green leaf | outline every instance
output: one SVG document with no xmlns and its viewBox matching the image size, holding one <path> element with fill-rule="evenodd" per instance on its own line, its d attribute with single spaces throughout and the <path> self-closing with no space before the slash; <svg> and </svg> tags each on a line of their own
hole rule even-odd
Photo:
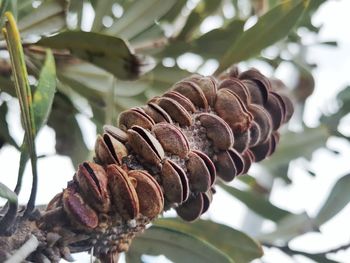
<svg viewBox="0 0 350 263">
<path fill-rule="evenodd" d="M 56 71 L 54 58 L 51 50 L 47 50 L 46 54 L 46 58 L 42 69 L 40 73 L 38 84 L 33 96 L 33 108 L 34 112 L 35 124 L 37 133 L 41 127 L 46 123 L 49 115 L 50 114 L 54 96 L 56 89 Z"/>
<path fill-rule="evenodd" d="M 5 185 L 0 182 L 0 197 L 7 199 L 10 203 L 16 204 L 18 203 L 18 199 L 16 194 L 12 191 Z"/>
<path fill-rule="evenodd" d="M 44 1 L 38 8 L 34 9 L 24 17 L 20 19 L 18 23 L 18 27 L 23 37 L 33 34 L 37 35 L 41 35 L 53 33 L 58 31 L 66 27 L 66 15 L 67 5 L 68 5 L 66 0 L 51 0 L 49 1 Z"/>
<path fill-rule="evenodd" d="M 208 32 L 197 39 L 193 41 L 193 47 L 192 51 L 201 55 L 206 58 L 219 58 L 223 56 L 225 51 L 232 45 L 243 32 L 243 28 L 245 21 L 241 20 L 234 20 L 222 28 L 218 28 Z"/>
<path fill-rule="evenodd" d="M 106 30 L 107 33 L 115 36 L 119 36 L 126 39 L 131 39 L 151 26 L 156 23 L 156 22 L 161 16 L 165 14 L 175 5 L 176 1 L 174 0 L 149 0 L 147 1 L 134 1 L 132 5 L 127 9 L 125 11 L 123 15 L 119 20 Z"/>
<path fill-rule="evenodd" d="M 136 238 L 132 243 L 128 253 L 130 255 L 137 254 L 158 255 L 162 254 L 174 262 L 194 262 L 192 263 L 206 262 L 235 263 L 227 256 L 208 243 L 189 234 L 178 231 L 170 228 L 159 226 L 153 226 L 146 230 L 145 233 Z M 132 263 L 141 262 L 140 259 L 133 259 L 136 261 L 131 261 Z"/>
<path fill-rule="evenodd" d="M 218 74 L 233 64 L 247 59 L 257 54 L 265 48 L 286 36 L 296 23 L 303 12 L 308 7 L 309 0 L 286 0 L 281 3 L 262 16 L 260 18 L 256 24 L 244 32 L 231 47 L 226 52 L 220 61 L 220 65 L 217 71 Z"/>
<path fill-rule="evenodd" d="M 11 0 L 3 0 L 2 2 L 1 0 L 0 11 L 0 26 L 2 27 L 3 24 L 4 14 L 7 10 L 8 9 L 8 5 L 10 1 Z"/>
<path fill-rule="evenodd" d="M 224 253 L 237 263 L 246 263 L 256 258 L 260 258 L 263 254 L 262 248 L 258 242 L 241 232 L 225 225 L 206 220 L 198 220 L 195 222 L 190 224 L 179 219 L 170 218 L 157 219 L 154 224 L 157 226 L 161 226 L 166 227 L 192 235 L 199 239 L 204 240 Z"/>
<path fill-rule="evenodd" d="M 26 155 L 28 150 L 30 156 L 32 167 L 32 174 L 33 176 L 31 192 L 24 215 L 26 216 L 34 209 L 37 187 L 37 159 L 35 145 L 35 140 L 36 130 L 34 118 L 33 106 L 30 85 L 29 87 L 28 75 L 24 57 L 24 54 L 17 25 L 12 14 L 6 11 L 5 15 L 7 19 L 5 26 L 2 31 L 3 31 L 9 52 L 15 81 L 15 86 L 17 97 L 19 101 L 21 112 L 21 118 L 24 125 L 25 135 L 25 143 L 22 147 L 21 155 Z M 24 169 L 21 165 L 19 170 Z"/>
<path fill-rule="evenodd" d="M 220 187 L 224 189 L 224 190 L 232 195 L 253 211 L 259 215 L 263 217 L 271 220 L 277 222 L 290 215 L 291 213 L 274 205 L 267 199 L 257 193 L 254 193 L 250 191 L 245 191 L 220 183 Z"/>
<path fill-rule="evenodd" d="M 315 222 L 319 225 L 321 225 L 329 220 L 342 210 L 350 201 L 349 188 L 350 190 L 350 174 L 347 174 L 339 179 L 333 187 L 328 197 L 319 211 L 315 218 Z"/>
<path fill-rule="evenodd" d="M 133 79 L 138 77 L 142 73 L 144 73 L 145 69 L 150 66 L 147 61 L 140 58 L 133 54 L 127 45 L 122 39 L 111 36 L 91 32 L 73 31 L 67 31 L 41 40 L 36 44 L 58 49 L 69 49 L 72 53 L 74 55 L 82 59 L 92 63 L 108 71 L 113 74 L 118 78 L 123 79 Z"/>
<path fill-rule="evenodd" d="M 308 232 L 314 231 L 318 230 L 313 221 L 305 212 L 300 214 L 292 214 L 286 217 L 279 221 L 275 230 L 269 233 L 263 234 L 258 236 L 257 239 L 263 243 L 266 242 L 270 243 L 287 242 L 296 237 Z"/>
<path fill-rule="evenodd" d="M 112 6 L 115 1 L 113 0 L 105 0 L 103 1 L 97 1 L 95 9 L 95 15 L 91 31 L 98 32 L 103 29 L 103 25 L 102 23 L 103 17 L 110 14 L 111 12 Z"/>
</svg>

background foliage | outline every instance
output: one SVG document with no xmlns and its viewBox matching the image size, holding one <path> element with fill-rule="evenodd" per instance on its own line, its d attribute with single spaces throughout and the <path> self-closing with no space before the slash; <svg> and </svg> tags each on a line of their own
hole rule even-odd
<svg viewBox="0 0 350 263">
<path fill-rule="evenodd" d="M 18 77 L 12 73 L 9 57 L 4 41 L 0 45 L 0 145 L 10 145 L 21 151 L 20 167 L 14 192 L 0 183 L 0 196 L 17 205 L 16 194 L 20 192 L 25 165 L 31 156 L 34 179 L 36 178 L 36 159 L 44 156 L 36 156 L 34 139 L 41 127 L 45 124 L 54 129 L 56 137 L 56 154 L 69 156 L 74 166 L 90 157 L 90 152 L 83 138 L 85 131 L 76 118 L 80 113 L 90 119 L 100 133 L 103 124 L 115 124 L 118 113 L 127 108 L 143 104 L 152 97 L 163 93 L 175 82 L 195 72 L 219 73 L 234 63 L 239 63 L 242 68 L 250 66 L 261 66 L 272 76 L 284 65 L 288 65 L 294 79 L 289 91 L 295 101 L 296 113 L 290 126 L 284 129 L 281 142 L 273 157 L 256 166 L 252 174 L 237 178 L 236 183 L 229 185 L 220 184 L 219 188 L 243 203 L 253 213 L 246 217 L 259 215 L 259 222 L 250 225 L 254 238 L 237 229 L 216 222 L 209 217 L 192 224 L 185 223 L 175 218 L 161 218 L 142 236 L 136 239 L 126 258 L 126 262 L 144 262 L 143 254 L 154 255 L 163 254 L 173 262 L 228 262 L 245 263 L 262 256 L 264 248 L 274 247 L 290 257 L 301 255 L 317 262 L 337 262 L 328 257 L 333 253 L 348 246 L 315 253 L 292 249 L 288 244 L 294 239 L 306 233 L 316 232 L 346 206 L 349 202 L 350 175 L 343 175 L 334 186 L 314 217 L 304 212 L 297 213 L 280 208 L 269 200 L 275 181 L 283 181 L 286 187 L 294 183 L 288 173 L 295 164 L 294 160 L 302 158 L 307 164 L 315 151 L 321 148 L 327 148 L 327 139 L 337 137 L 349 141 L 348 134 L 341 133 L 339 126 L 350 109 L 350 87 L 345 87 L 337 96 L 336 108 L 333 112 L 320 116 L 318 126 L 308 127 L 303 118 L 306 100 L 313 94 L 315 83 L 312 71 L 318 66 L 307 61 L 306 57 L 309 47 L 302 38 L 308 35 L 317 35 L 321 28 L 312 24 L 312 16 L 325 1 L 319 0 L 220 0 L 216 1 L 206 0 L 149 0 L 145 1 L 117 0 L 94 1 L 82 0 L 67 1 L 63 0 L 34 1 L 30 0 L 10 1 L 2 0 L 0 10 L 1 22 L 8 30 L 7 46 L 20 49 L 19 41 L 4 22 L 5 11 L 11 11 L 16 19 L 22 40 L 24 56 L 18 55 L 18 61 L 11 62 L 19 67 L 14 72 L 22 72 L 19 77 L 29 75 L 24 80 L 12 81 Z M 8 104 L 17 99 L 21 103 L 22 123 L 27 136 L 20 145 L 10 133 Z M 265 222 L 273 223 L 275 227 L 267 231 L 259 228 Z M 324 45 L 337 46 L 335 42 L 318 42 L 316 37 L 313 45 Z M 36 184 L 34 180 L 30 204 L 35 200 Z M 27 94 L 21 94 L 17 88 L 26 85 Z M 305 170 L 312 176 L 318 176 L 305 165 Z M 184 68 L 182 60 L 191 65 Z M 224 209 L 231 204 L 225 204 Z"/>
</svg>

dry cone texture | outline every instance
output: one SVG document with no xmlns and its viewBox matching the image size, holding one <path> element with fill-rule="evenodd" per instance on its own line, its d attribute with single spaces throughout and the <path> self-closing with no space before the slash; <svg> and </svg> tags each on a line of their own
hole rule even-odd
<svg viewBox="0 0 350 263">
<path fill-rule="evenodd" d="M 246 173 L 253 162 L 261 161 L 273 153 L 279 140 L 278 128 L 290 119 L 293 111 L 291 101 L 278 91 L 283 85 L 280 81 L 269 79 L 254 69 L 240 73 L 235 68 L 218 78 L 193 75 L 177 83 L 166 93 L 149 101 L 145 106 L 132 108 L 120 114 L 118 127 L 105 126 L 104 134 L 98 137 L 96 141 L 94 162 L 85 162 L 80 165 L 72 181 L 69 182 L 67 188 L 50 202 L 40 221 L 39 228 L 46 233 L 46 247 L 38 254 L 56 262 L 61 256 L 69 260 L 71 252 L 88 250 L 105 262 L 116 262 L 120 252 L 127 250 L 135 234 L 143 231 L 145 226 L 165 210 L 174 208 L 179 216 L 185 220 L 192 221 L 207 211 L 215 192 L 214 187 L 217 178 L 230 182 L 236 176 Z"/>
</svg>

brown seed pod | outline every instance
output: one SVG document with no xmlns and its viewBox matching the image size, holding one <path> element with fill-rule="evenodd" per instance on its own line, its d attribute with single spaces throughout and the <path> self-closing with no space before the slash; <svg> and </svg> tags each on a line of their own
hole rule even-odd
<svg viewBox="0 0 350 263">
<path fill-rule="evenodd" d="M 190 186 L 190 189 L 194 192 L 205 192 L 209 190 L 211 183 L 211 175 L 205 162 L 196 152 L 192 151 L 191 151 L 188 156 L 188 160 L 186 161 L 186 165 L 188 173 L 188 177 Z"/>
<path fill-rule="evenodd" d="M 162 191 L 159 185 L 155 179 L 151 175 L 145 171 L 141 170 L 131 170 L 128 174 L 131 178 L 135 178 L 137 182 L 136 189 L 139 201 L 140 207 L 140 213 L 148 218 L 152 219 L 156 217 L 163 211 L 164 203 L 164 199 Z"/>
<path fill-rule="evenodd" d="M 165 154 L 163 148 L 159 142 L 150 132 L 143 128 L 139 126 L 134 126 L 127 131 L 129 136 L 129 140 L 128 142 L 134 151 L 147 162 L 154 165 L 160 166 L 161 160 L 164 159 Z"/>
<path fill-rule="evenodd" d="M 192 81 L 184 80 L 175 84 L 172 89 L 178 92 L 186 97 L 197 107 L 206 111 L 208 110 L 208 102 L 202 89 L 197 85 L 195 81 Z"/>
<path fill-rule="evenodd" d="M 142 127 L 146 129 L 151 129 L 154 124 L 155 124 L 152 118 L 149 116 L 147 114 L 142 108 L 136 107 L 129 110 L 127 110 L 123 112 L 119 115 L 119 127 L 125 131 L 129 129 L 133 126 L 136 125 Z"/>
<path fill-rule="evenodd" d="M 98 162 L 105 165 L 110 164 L 117 164 L 121 165 L 122 163 L 122 159 L 129 154 L 126 148 L 123 143 L 119 141 L 107 133 L 106 133 L 102 135 L 104 136 L 98 135 L 95 145 L 95 151 L 97 162 Z"/>
<path fill-rule="evenodd" d="M 200 217 L 201 213 L 202 214 L 204 203 L 202 192 L 197 194 L 191 195 L 187 200 L 187 201 L 183 203 L 177 208 L 176 209 L 177 214 L 183 219 L 187 221 L 193 221 Z"/>
<path fill-rule="evenodd" d="M 199 120 L 202 126 L 206 128 L 206 134 L 208 138 L 212 140 L 214 146 L 219 149 L 221 150 L 225 150 L 233 146 L 234 142 L 234 136 L 230 127 L 224 120 L 217 116 L 213 114 L 207 113 L 200 113 L 196 118 L 196 120 Z"/>
<path fill-rule="evenodd" d="M 77 191 L 77 185 L 70 184 L 63 192 L 63 198 L 62 196 L 63 206 L 65 211 L 73 224 L 79 229 L 87 231 L 91 231 L 98 226 L 98 217 L 96 213 L 89 205 L 85 203 L 83 198 L 81 196 Z"/>
<path fill-rule="evenodd" d="M 169 123 L 160 123 L 153 126 L 152 130 L 158 140 L 162 146 L 164 150 L 172 154 L 177 155 L 181 158 L 185 158 L 188 154 L 189 150 L 189 144 L 187 139 L 181 130 L 174 125 Z"/>
<path fill-rule="evenodd" d="M 138 215 L 139 211 L 139 201 L 138 196 L 134 187 L 126 172 L 122 168 L 117 165 L 109 165 L 106 170 L 108 177 L 110 192 L 111 192 L 112 204 L 123 219 L 133 219 Z"/>
<path fill-rule="evenodd" d="M 93 208 L 100 212 L 105 212 L 109 211 L 110 207 L 110 198 L 108 188 L 107 174 L 106 173 L 102 166 L 91 162 L 85 162 L 80 164 L 78 170 L 76 174 L 76 178 L 79 184 L 81 190 L 84 197 Z"/>
</svg>

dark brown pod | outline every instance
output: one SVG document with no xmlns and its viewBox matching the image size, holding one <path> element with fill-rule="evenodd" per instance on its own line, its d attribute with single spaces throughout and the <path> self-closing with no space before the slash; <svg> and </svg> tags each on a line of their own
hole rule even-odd
<svg viewBox="0 0 350 263">
<path fill-rule="evenodd" d="M 182 203 L 176 210 L 177 214 L 184 220 L 189 221 L 193 221 L 200 217 L 202 213 L 204 203 L 203 199 L 203 195 L 201 193 L 197 193 L 199 194 L 190 195 L 186 202 Z"/>
<path fill-rule="evenodd" d="M 194 192 L 206 192 L 210 188 L 211 182 L 211 177 L 210 173 L 206 164 L 200 156 L 195 152 L 191 151 L 188 155 L 188 160 L 186 161 L 186 165 L 188 173 L 188 177 L 190 186 L 190 189 Z"/>
<path fill-rule="evenodd" d="M 83 199 L 76 189 L 76 186 L 70 184 L 63 192 L 63 205 L 64 209 L 71 221 L 77 228 L 89 231 L 97 227 L 98 225 L 98 217 L 96 213 Z"/>
<path fill-rule="evenodd" d="M 181 126 L 188 126 L 192 125 L 192 121 L 191 116 L 184 107 L 182 107 L 179 103 L 172 99 L 171 98 L 161 97 L 155 103 L 157 104 L 163 109 L 167 112 L 173 121 L 178 123 Z"/>
<path fill-rule="evenodd" d="M 166 151 L 172 154 L 177 155 L 181 158 L 185 158 L 188 154 L 189 150 L 189 144 L 186 137 L 179 128 L 172 124 L 166 123 L 159 123 L 155 125 L 154 125 L 152 129 L 153 132 L 165 151 Z"/>
<path fill-rule="evenodd" d="M 247 87 L 246 87 L 242 81 L 236 78 L 228 78 L 230 79 L 226 79 L 221 82 L 218 89 L 222 89 L 225 88 L 230 90 L 238 96 L 246 105 L 250 104 L 251 99 L 250 98 L 250 94 Z"/>
<path fill-rule="evenodd" d="M 261 131 L 259 125 L 254 121 L 252 121 L 251 126 L 249 130 L 249 137 L 250 135 L 249 142 L 249 147 L 252 147 L 257 145 L 261 140 Z M 242 152 L 247 149 L 245 148 Z"/>
<path fill-rule="evenodd" d="M 258 71 L 259 70 L 253 69 L 251 69 L 241 73 L 238 77 L 243 80 L 243 82 L 246 80 L 250 80 L 256 83 L 257 87 L 257 89 L 252 86 L 253 90 L 248 87 L 251 93 L 251 97 L 253 100 L 253 93 L 257 95 L 256 91 L 259 90 L 262 98 L 261 102 L 264 104 L 266 103 L 269 90 L 271 90 L 271 85 L 270 80 Z"/>
<path fill-rule="evenodd" d="M 103 167 L 95 163 L 89 162 L 85 162 L 79 165 L 78 170 L 76 174 L 76 178 L 79 184 L 81 190 L 85 198 L 88 202 L 90 206 L 91 206 L 100 212 L 105 212 L 109 211 L 110 207 L 110 198 L 108 188 L 108 180 L 107 175 Z"/>
<path fill-rule="evenodd" d="M 260 129 L 260 137 L 258 142 L 264 142 L 268 139 L 271 134 L 273 127 L 272 121 L 270 116 L 268 113 L 262 106 L 254 104 L 250 104 L 249 109 L 250 113 L 254 116 L 254 120 L 258 125 Z"/>
<path fill-rule="evenodd" d="M 155 123 L 154 123 L 153 119 L 146 114 L 141 108 L 136 108 L 136 107 L 129 110 L 127 110 L 123 112 L 119 115 L 119 126 L 122 130 L 126 130 L 131 128 L 132 126 L 136 125 L 144 128 L 150 130 Z"/>
<path fill-rule="evenodd" d="M 268 98 L 266 105 L 265 103 L 265 108 L 269 113 L 270 114 L 273 125 L 273 130 L 277 130 L 282 124 L 283 118 L 284 118 L 283 111 L 284 113 L 283 106 L 280 104 L 282 103 L 281 99 L 278 99 L 276 93 L 270 92 Z"/>
<path fill-rule="evenodd" d="M 203 208 L 201 214 L 203 214 L 208 211 L 208 210 L 213 198 L 213 194 L 211 190 L 211 189 L 205 193 L 201 193 L 203 198 Z"/>
<path fill-rule="evenodd" d="M 250 126 L 250 122 L 252 121 L 252 117 L 243 103 L 240 98 L 231 91 L 227 89 L 220 89 L 217 93 L 216 100 L 214 108 L 218 115 L 227 122 L 227 123 L 231 128 L 234 134 L 238 133 L 242 133 L 248 130 Z"/>
<path fill-rule="evenodd" d="M 138 196 L 140 208 L 140 213 L 149 218 L 152 219 L 156 217 L 163 211 L 164 205 L 164 199 L 162 191 L 159 185 L 153 177 L 145 171 L 141 170 L 132 170 L 127 174 L 131 177 L 136 179 L 137 183 L 136 187 L 136 191 Z"/>
<path fill-rule="evenodd" d="M 187 200 L 189 193 L 189 183 L 185 171 L 175 163 L 170 160 L 165 160 L 162 167 L 161 176 L 161 180 L 162 186 L 164 190 L 164 195 L 167 200 L 171 203 L 181 203 Z"/>
<path fill-rule="evenodd" d="M 254 155 L 256 163 L 257 162 L 259 162 L 266 158 L 269 154 L 271 145 L 269 140 L 267 140 L 267 141 L 258 145 L 254 147 L 250 148 L 251 151 Z"/>
<path fill-rule="evenodd" d="M 148 102 L 148 104 L 147 105 L 143 107 L 144 111 L 153 119 L 155 123 L 165 122 L 169 123 L 173 123 L 171 118 L 167 112 L 160 107 L 160 106 L 153 102 Z"/>
<path fill-rule="evenodd" d="M 233 148 L 236 150 L 241 153 L 245 151 L 249 146 L 251 138 L 251 126 L 246 132 L 240 133 L 236 133 L 235 136 L 235 142 Z"/>
<path fill-rule="evenodd" d="M 98 135 L 95 145 L 95 152 L 97 161 L 101 164 L 116 164 L 114 163 L 121 165 L 122 163 L 122 159 L 129 154 L 126 148 L 123 143 L 122 143 L 110 135 L 106 133 L 102 136 Z"/>
<path fill-rule="evenodd" d="M 244 162 L 244 168 L 242 174 L 246 174 L 250 168 L 252 164 L 255 160 L 255 156 L 254 155 L 250 149 L 247 149 L 242 155 Z"/>
<path fill-rule="evenodd" d="M 204 77 L 200 77 L 194 80 L 194 82 L 196 82 L 203 92 L 209 105 L 213 107 L 215 102 L 215 98 L 218 84 L 216 79 L 214 77 L 210 76 L 206 76 Z"/>
<path fill-rule="evenodd" d="M 108 178 L 110 191 L 112 198 L 112 204 L 123 218 L 127 220 L 135 218 L 139 212 L 139 201 L 138 196 L 134 187 L 126 172 L 120 167 L 116 165 L 109 165 L 106 170 Z"/>
<path fill-rule="evenodd" d="M 161 161 L 165 155 L 163 148 L 159 142 L 150 132 L 143 128 L 139 126 L 134 126 L 127 131 L 129 138 L 129 143 L 132 149 L 141 157 L 147 162 L 156 166 L 160 166 Z"/>
<path fill-rule="evenodd" d="M 204 162 L 205 163 L 210 175 L 210 186 L 211 186 L 215 183 L 216 177 L 216 169 L 214 164 L 210 158 L 204 153 L 201 151 L 195 150 L 191 150 L 194 152 L 200 157 Z"/>
<path fill-rule="evenodd" d="M 196 106 L 201 109 L 208 110 L 208 102 L 203 91 L 202 90 L 194 81 L 190 81 L 184 80 L 175 84 L 172 89 L 178 92 L 186 97 Z"/>
<path fill-rule="evenodd" d="M 202 126 L 206 128 L 206 134 L 208 138 L 212 140 L 214 147 L 215 147 L 221 150 L 225 150 L 233 146 L 234 141 L 234 137 L 232 131 L 230 127 L 224 120 L 217 116 L 213 114 L 207 113 L 202 113 L 197 116 L 196 119 L 200 121 L 201 125 Z"/>
<path fill-rule="evenodd" d="M 163 97 L 167 97 L 172 99 L 176 101 L 190 113 L 194 113 L 196 110 L 194 104 L 186 97 L 180 93 L 176 91 L 169 91 L 163 95 Z"/>
<path fill-rule="evenodd" d="M 227 182 L 233 180 L 235 176 L 239 175 L 243 172 L 244 166 L 244 161 L 240 154 L 236 151 L 233 149 L 229 149 L 229 150 L 218 153 L 216 159 L 215 163 L 217 174 L 220 178 Z"/>
<path fill-rule="evenodd" d="M 124 143 L 128 141 L 128 138 L 127 133 L 120 129 L 114 126 L 110 125 L 104 125 L 103 128 L 104 132 L 111 136 L 117 140 Z"/>
</svg>

